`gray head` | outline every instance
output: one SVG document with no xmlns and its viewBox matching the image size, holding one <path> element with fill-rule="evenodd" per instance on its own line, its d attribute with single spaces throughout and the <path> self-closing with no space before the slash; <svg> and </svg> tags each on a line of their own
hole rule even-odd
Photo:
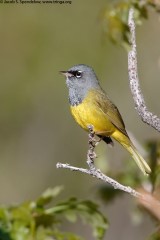
<svg viewBox="0 0 160 240">
<path fill-rule="evenodd" d="M 94 71 L 91 67 L 88 66 L 83 64 L 79 64 L 72 67 L 69 70 L 65 71 L 61 71 L 62 74 L 65 75 L 66 79 L 66 83 L 68 87 L 69 91 L 69 99 L 70 103 L 72 106 L 80 104 L 82 102 L 89 90 L 94 89 L 100 89 L 100 86 L 96 75 Z"/>
</svg>

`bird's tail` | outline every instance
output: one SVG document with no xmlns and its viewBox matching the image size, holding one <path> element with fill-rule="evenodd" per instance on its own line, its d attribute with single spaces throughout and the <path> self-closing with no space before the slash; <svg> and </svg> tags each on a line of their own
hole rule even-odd
<svg viewBox="0 0 160 240">
<path fill-rule="evenodd" d="M 152 172 L 151 171 L 151 170 L 149 166 L 145 160 L 143 158 L 138 152 L 137 150 L 131 141 L 128 135 L 126 133 L 125 136 L 122 132 L 116 131 L 112 134 L 112 137 L 116 140 L 128 150 L 137 164 L 141 171 L 146 175 L 147 175 Z"/>
<path fill-rule="evenodd" d="M 136 148 L 135 148 L 133 144 L 131 144 L 131 145 L 127 147 L 127 149 L 131 154 L 136 163 L 142 172 L 146 175 L 147 175 L 152 172 L 151 171 L 151 170 L 149 166 L 145 160 L 143 158 L 138 152 Z"/>
</svg>

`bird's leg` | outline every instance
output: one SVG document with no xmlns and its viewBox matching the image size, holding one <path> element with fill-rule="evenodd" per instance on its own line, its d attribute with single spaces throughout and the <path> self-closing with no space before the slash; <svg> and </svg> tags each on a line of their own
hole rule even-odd
<svg viewBox="0 0 160 240">
<path fill-rule="evenodd" d="M 97 146 L 101 141 L 102 139 L 103 141 L 103 137 L 99 135 L 95 135 L 100 139 L 97 139 L 95 145 Z"/>
</svg>

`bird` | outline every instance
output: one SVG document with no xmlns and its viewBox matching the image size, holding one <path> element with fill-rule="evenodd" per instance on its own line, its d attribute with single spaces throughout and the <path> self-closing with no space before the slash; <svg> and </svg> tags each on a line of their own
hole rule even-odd
<svg viewBox="0 0 160 240">
<path fill-rule="evenodd" d="M 69 91 L 69 101 L 71 113 L 76 121 L 84 130 L 89 131 L 88 127 L 92 126 L 95 134 L 108 144 L 113 145 L 113 139 L 120 143 L 131 155 L 142 172 L 147 176 L 151 171 L 150 167 L 140 154 L 132 142 L 125 128 L 125 125 L 121 115 L 118 109 L 110 99 L 100 85 L 100 83 L 92 67 L 84 64 L 75 65 L 66 71 L 60 71 L 60 73 L 64 75 L 66 79 L 66 83 Z"/>
</svg>

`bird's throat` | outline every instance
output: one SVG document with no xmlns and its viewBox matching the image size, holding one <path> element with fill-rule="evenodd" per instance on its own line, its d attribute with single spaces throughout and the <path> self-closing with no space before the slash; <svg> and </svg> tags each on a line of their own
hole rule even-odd
<svg viewBox="0 0 160 240">
<path fill-rule="evenodd" d="M 84 92 L 83 94 L 74 89 L 70 88 L 69 91 L 69 102 L 71 106 L 77 106 L 82 103 L 83 100 L 85 96 Z"/>
</svg>

